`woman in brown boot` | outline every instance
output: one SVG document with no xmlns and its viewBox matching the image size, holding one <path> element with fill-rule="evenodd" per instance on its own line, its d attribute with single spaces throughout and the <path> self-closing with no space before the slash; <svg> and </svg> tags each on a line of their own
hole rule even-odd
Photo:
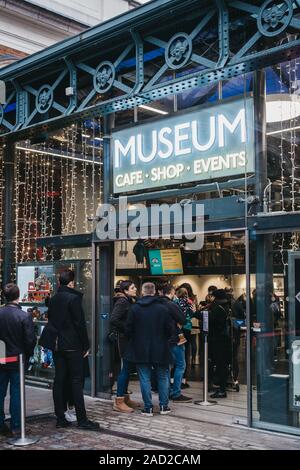
<svg viewBox="0 0 300 470">
<path fill-rule="evenodd" d="M 127 347 L 127 339 L 124 333 L 129 310 L 132 304 L 136 300 L 137 290 L 135 284 L 130 281 L 122 281 L 114 298 L 114 305 L 110 321 L 112 330 L 118 332 L 118 346 L 119 352 L 122 362 L 122 367 L 117 382 L 117 394 L 112 408 L 116 411 L 128 413 L 133 412 L 136 405 L 129 397 L 127 391 L 130 375 L 133 368 L 132 364 L 127 361 L 123 358 Z"/>
</svg>

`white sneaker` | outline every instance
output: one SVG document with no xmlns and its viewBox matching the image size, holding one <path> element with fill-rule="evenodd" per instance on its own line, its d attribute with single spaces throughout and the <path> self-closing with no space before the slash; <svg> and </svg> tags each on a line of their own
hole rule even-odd
<svg viewBox="0 0 300 470">
<path fill-rule="evenodd" d="M 69 409 L 64 413 L 65 415 L 65 417 L 68 422 L 76 422 L 77 420 L 76 414 L 74 409 Z"/>
</svg>

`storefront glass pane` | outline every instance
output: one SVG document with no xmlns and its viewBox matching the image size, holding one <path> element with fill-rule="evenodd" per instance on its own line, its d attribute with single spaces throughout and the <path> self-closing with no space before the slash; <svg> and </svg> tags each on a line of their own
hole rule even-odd
<svg viewBox="0 0 300 470">
<path fill-rule="evenodd" d="M 251 241 L 253 252 L 256 252 L 256 277 L 251 279 L 252 376 L 253 424 L 256 427 L 300 434 L 299 425 L 299 311 L 299 265 L 300 253 L 299 248 L 300 236 L 299 232 L 287 233 L 263 234 L 252 235 L 256 239 Z"/>
<path fill-rule="evenodd" d="M 298 142 L 299 138 L 300 112 L 299 84 L 300 74 L 300 59 L 296 59 L 291 61 L 279 64 L 275 67 L 266 68 L 266 83 L 267 95 L 266 102 L 267 124 L 267 147 L 268 169 L 268 186 L 265 190 L 265 210 L 271 212 L 279 211 L 290 212 L 298 211 L 300 208 L 299 190 L 300 174 L 300 155 Z"/>
<path fill-rule="evenodd" d="M 17 268 L 17 282 L 20 288 L 21 304 L 23 310 L 28 312 L 32 315 L 36 333 L 38 340 L 48 320 L 47 313 L 49 300 L 55 293 L 57 289 L 59 273 L 65 269 L 72 269 L 75 273 L 75 288 L 83 293 L 83 306 L 89 339 L 91 340 L 92 298 L 92 285 L 91 260 L 64 260 L 66 261 L 46 264 L 40 263 L 20 265 Z M 34 351 L 34 355 L 30 358 L 28 369 L 26 373 L 28 383 L 37 382 L 42 382 L 46 384 L 50 387 L 54 378 L 54 365 L 52 353 L 50 350 L 41 347 L 37 344 Z M 86 393 L 90 393 L 90 377 L 87 376 L 85 382 L 85 389 Z"/>
</svg>

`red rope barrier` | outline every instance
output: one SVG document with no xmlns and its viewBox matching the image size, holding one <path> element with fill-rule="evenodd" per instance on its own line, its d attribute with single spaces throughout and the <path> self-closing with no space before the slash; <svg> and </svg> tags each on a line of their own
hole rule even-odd
<svg viewBox="0 0 300 470">
<path fill-rule="evenodd" d="M 11 363 L 18 362 L 18 356 L 10 356 L 12 357 L 8 357 L 0 358 L 0 365 L 7 364 L 7 363 Z"/>
</svg>

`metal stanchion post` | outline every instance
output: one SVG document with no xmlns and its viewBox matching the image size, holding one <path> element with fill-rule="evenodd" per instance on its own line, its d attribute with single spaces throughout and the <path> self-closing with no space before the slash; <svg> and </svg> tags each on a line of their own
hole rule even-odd
<svg viewBox="0 0 300 470">
<path fill-rule="evenodd" d="M 21 409 L 21 437 L 16 439 L 9 439 L 9 443 L 16 446 L 25 446 L 36 443 L 39 439 L 37 437 L 31 438 L 26 438 L 25 433 L 25 417 L 26 413 L 25 402 L 25 380 L 24 367 L 23 354 L 20 354 L 19 357 L 20 382 L 20 387 Z"/>
<path fill-rule="evenodd" d="M 208 311 L 203 311 L 203 322 L 204 344 L 204 400 L 198 400 L 194 401 L 195 404 L 203 406 L 212 406 L 217 404 L 217 401 L 208 400 Z"/>
</svg>

